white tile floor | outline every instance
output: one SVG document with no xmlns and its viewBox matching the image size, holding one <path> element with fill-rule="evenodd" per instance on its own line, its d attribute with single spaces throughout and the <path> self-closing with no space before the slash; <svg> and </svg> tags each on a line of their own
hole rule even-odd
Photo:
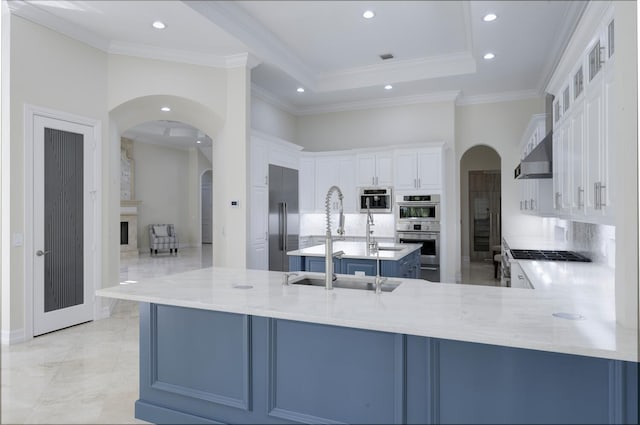
<svg viewBox="0 0 640 425">
<path fill-rule="evenodd" d="M 500 271 L 498 271 L 498 279 L 494 279 L 494 269 L 493 262 L 472 262 L 462 265 L 462 282 L 460 283 L 467 284 L 494 286 L 500 286 Z"/>
<path fill-rule="evenodd" d="M 37 337 L 25 343 L 7 346 L 3 344 L 1 354 L 1 386 L 0 423 L 38 423 L 79 424 L 98 423 L 118 424 L 147 423 L 134 419 L 134 403 L 138 396 L 138 314 L 137 303 L 118 301 L 110 318 L 80 325 Z M 123 260 L 121 264 L 120 280 L 134 280 L 211 266 L 211 245 L 206 245 L 201 249 L 183 249 L 177 257 L 164 254 L 152 257 L 144 254 L 137 259 Z"/>
<path fill-rule="evenodd" d="M 111 318 L 75 326 L 35 338 L 25 343 L 1 347 L 1 411 L 0 422 L 5 423 L 65 423 L 99 423 L 122 424 L 145 423 L 134 418 L 134 403 L 138 396 L 138 316 L 137 303 L 118 301 Z M 177 257 L 164 254 L 152 257 L 144 254 L 137 259 L 122 260 L 121 265 L 120 280 L 135 280 L 212 266 L 211 245 L 206 245 L 201 249 L 183 249 Z M 462 268 L 463 283 L 495 285 L 498 281 L 493 278 L 493 267 L 491 263 L 472 263 Z"/>
</svg>

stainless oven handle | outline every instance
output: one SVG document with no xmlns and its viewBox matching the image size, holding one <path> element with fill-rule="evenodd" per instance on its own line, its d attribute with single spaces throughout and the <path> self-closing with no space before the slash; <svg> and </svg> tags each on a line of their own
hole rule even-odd
<svg viewBox="0 0 640 425">
<path fill-rule="evenodd" d="M 436 267 L 420 267 L 421 270 L 436 271 L 438 271 L 438 268 Z"/>
</svg>

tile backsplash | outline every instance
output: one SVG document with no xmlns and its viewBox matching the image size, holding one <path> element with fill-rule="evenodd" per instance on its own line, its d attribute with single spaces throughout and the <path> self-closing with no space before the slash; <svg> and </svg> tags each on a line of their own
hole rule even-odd
<svg viewBox="0 0 640 425">
<path fill-rule="evenodd" d="M 325 214 L 319 213 L 310 213 L 308 214 L 300 214 L 300 236 L 307 236 L 314 235 L 319 236 L 325 235 L 326 230 L 326 219 Z M 374 237 L 382 237 L 391 238 L 395 237 L 394 218 L 393 214 L 373 214 L 374 224 L 372 228 Z M 345 214 L 345 236 L 354 236 L 365 237 L 366 221 L 366 214 Z M 331 226 L 332 234 L 336 234 L 338 215 L 332 213 L 331 220 Z"/>
<path fill-rule="evenodd" d="M 579 222 L 564 220 L 556 218 L 547 218 L 543 220 L 545 228 L 545 233 L 553 236 L 554 240 L 567 243 L 567 249 L 578 252 L 588 257 L 595 263 L 605 264 L 615 268 L 615 226 Z"/>
</svg>

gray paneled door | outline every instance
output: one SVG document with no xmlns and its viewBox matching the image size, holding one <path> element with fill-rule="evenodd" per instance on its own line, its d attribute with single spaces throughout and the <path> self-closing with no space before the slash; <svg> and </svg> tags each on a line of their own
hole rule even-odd
<svg viewBox="0 0 640 425">
<path fill-rule="evenodd" d="M 93 319 L 93 285 L 90 281 L 93 269 L 92 251 L 95 247 L 95 237 L 93 227 L 96 213 L 93 177 L 94 140 L 92 127 L 36 115 L 34 119 L 34 221 L 33 225 L 34 237 L 33 324 L 34 336 L 49 332 Z"/>
</svg>

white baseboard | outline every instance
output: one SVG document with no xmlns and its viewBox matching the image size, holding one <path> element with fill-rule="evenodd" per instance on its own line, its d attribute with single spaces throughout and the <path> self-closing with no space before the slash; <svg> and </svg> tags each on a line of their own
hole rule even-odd
<svg viewBox="0 0 640 425">
<path fill-rule="evenodd" d="M 100 302 L 97 302 L 95 307 L 94 316 L 95 320 L 99 320 L 109 318 L 111 315 L 117 300 L 111 298 L 105 299 L 107 298 L 101 298 Z"/>
<path fill-rule="evenodd" d="M 24 328 L 15 330 L 11 331 L 3 330 L 0 333 L 0 341 L 2 345 L 14 344 L 26 341 L 25 332 Z"/>
</svg>

